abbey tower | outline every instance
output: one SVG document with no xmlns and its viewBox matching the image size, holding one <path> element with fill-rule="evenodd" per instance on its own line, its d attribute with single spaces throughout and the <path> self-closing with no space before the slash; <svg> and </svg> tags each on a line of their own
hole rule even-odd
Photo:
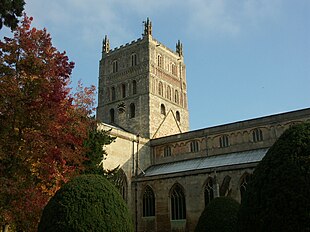
<svg viewBox="0 0 310 232">
<path fill-rule="evenodd" d="M 144 24 L 144 30 L 143 37 L 114 49 L 110 51 L 110 44 L 107 36 L 103 39 L 102 56 L 99 68 L 99 86 L 97 116 L 99 121 L 119 127 L 129 132 L 140 135 L 146 138 L 155 138 L 185 132 L 189 130 L 189 117 L 187 103 L 187 92 L 186 73 L 184 61 L 182 45 L 179 40 L 176 46 L 176 51 L 173 51 L 163 45 L 152 37 L 152 25 L 149 19 Z"/>
</svg>

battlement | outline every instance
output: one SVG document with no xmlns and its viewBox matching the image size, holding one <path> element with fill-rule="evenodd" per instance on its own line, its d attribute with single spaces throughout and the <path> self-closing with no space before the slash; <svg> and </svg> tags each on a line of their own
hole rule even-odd
<svg viewBox="0 0 310 232">
<path fill-rule="evenodd" d="M 141 40 L 142 42 L 144 38 L 139 38 L 135 40 L 133 40 L 129 43 L 124 44 L 126 45 L 121 45 L 118 47 L 114 47 L 116 48 L 111 49 L 106 53 L 103 52 L 103 54 L 110 55 L 117 52 L 121 49 L 129 48 L 130 47 L 136 44 L 141 42 Z"/>
</svg>

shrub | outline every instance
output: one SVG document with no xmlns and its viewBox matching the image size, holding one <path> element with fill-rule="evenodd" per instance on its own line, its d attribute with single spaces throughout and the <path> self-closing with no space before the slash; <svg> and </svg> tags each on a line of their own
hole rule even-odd
<svg viewBox="0 0 310 232">
<path fill-rule="evenodd" d="M 310 231 L 310 136 L 310 123 L 303 123 L 305 124 L 296 125 L 285 131 L 269 150 L 254 172 L 253 176 L 241 205 L 239 219 L 239 227 L 240 231 L 268 231 Z"/>
<path fill-rule="evenodd" d="M 92 231 L 101 232 L 110 231 L 127 232 L 133 231 L 130 214 L 129 213 L 126 204 L 116 189 L 105 177 L 98 175 L 81 175 L 68 182 L 59 190 L 55 194 L 48 203 L 44 209 L 38 229 L 38 232 L 87 232 Z"/>
<path fill-rule="evenodd" d="M 219 197 L 212 200 L 206 207 L 202 213 L 195 229 L 195 232 L 202 232 L 206 231 L 211 232 L 235 232 L 237 227 L 238 212 L 239 208 L 239 203 L 233 199 L 229 197 Z"/>
</svg>

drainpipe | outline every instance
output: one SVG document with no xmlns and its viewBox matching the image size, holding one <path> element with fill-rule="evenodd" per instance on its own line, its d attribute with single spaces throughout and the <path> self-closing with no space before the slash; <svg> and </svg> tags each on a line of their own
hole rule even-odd
<svg viewBox="0 0 310 232">
<path fill-rule="evenodd" d="M 137 181 L 135 181 L 135 231 L 137 232 L 138 230 L 138 207 L 137 190 Z M 138 174 L 139 156 L 139 135 L 138 133 L 136 137 L 137 139 L 137 147 L 135 161 L 136 164 L 135 169 L 135 176 L 136 178 Z"/>
</svg>

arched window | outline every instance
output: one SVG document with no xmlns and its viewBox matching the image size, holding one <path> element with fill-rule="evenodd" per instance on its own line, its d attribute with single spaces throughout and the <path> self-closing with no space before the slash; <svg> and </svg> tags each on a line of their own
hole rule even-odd
<svg viewBox="0 0 310 232">
<path fill-rule="evenodd" d="M 119 191 L 124 200 L 127 201 L 128 193 L 128 187 L 127 178 L 125 172 L 121 169 L 120 169 L 111 177 L 110 178 L 110 182 L 111 180 Z"/>
<path fill-rule="evenodd" d="M 112 123 L 116 122 L 115 121 L 114 109 L 112 109 L 114 108 L 110 109 L 110 122 Z"/>
<path fill-rule="evenodd" d="M 181 187 L 177 184 L 172 188 L 170 197 L 171 199 L 171 220 L 179 220 L 186 219 L 186 205 L 185 196 L 183 191 Z"/>
<path fill-rule="evenodd" d="M 158 94 L 161 96 L 163 96 L 163 86 L 162 82 L 159 82 L 158 85 Z"/>
<path fill-rule="evenodd" d="M 180 121 L 180 115 L 179 111 L 176 111 L 176 118 L 179 123 Z"/>
<path fill-rule="evenodd" d="M 251 176 L 250 174 L 246 173 L 242 176 L 240 183 L 240 190 L 241 202 L 244 198 L 244 196 L 247 189 L 247 185 L 250 180 Z"/>
<path fill-rule="evenodd" d="M 147 186 L 144 192 L 143 197 L 143 217 L 148 217 L 155 216 L 155 196 L 153 191 L 151 187 L 149 186 Z"/>
<path fill-rule="evenodd" d="M 136 66 L 137 64 L 137 54 L 133 53 L 131 56 L 131 66 Z"/>
<path fill-rule="evenodd" d="M 199 148 L 198 141 L 194 140 L 196 141 L 191 141 L 190 144 L 190 151 L 193 152 L 198 152 L 199 150 Z"/>
<path fill-rule="evenodd" d="M 113 68 L 113 73 L 119 72 L 118 71 L 118 61 L 116 60 L 114 60 L 112 64 Z"/>
<path fill-rule="evenodd" d="M 175 90 L 175 103 L 179 104 L 179 94 L 177 90 Z"/>
<path fill-rule="evenodd" d="M 210 202 L 213 198 L 214 200 L 214 182 L 213 178 L 209 177 L 206 182 L 204 190 L 204 192 L 205 206 L 207 206 Z"/>
<path fill-rule="evenodd" d="M 167 99 L 171 100 L 171 90 L 170 86 L 167 86 L 166 95 Z"/>
<path fill-rule="evenodd" d="M 162 68 L 163 63 L 162 62 L 162 57 L 163 56 L 159 55 L 157 57 L 157 62 L 158 66 Z"/>
<path fill-rule="evenodd" d="M 171 65 L 171 71 L 173 75 L 177 75 L 177 68 L 175 64 L 173 62 Z"/>
<path fill-rule="evenodd" d="M 253 138 L 253 142 L 256 142 L 263 141 L 263 134 L 261 129 L 254 129 L 252 133 Z"/>
<path fill-rule="evenodd" d="M 134 118 L 135 116 L 135 105 L 136 104 L 132 103 L 130 105 L 130 118 Z"/>
<path fill-rule="evenodd" d="M 116 94 L 115 87 L 112 87 L 111 90 L 111 97 L 112 99 L 110 100 L 114 101 L 116 98 Z"/>
<path fill-rule="evenodd" d="M 230 146 L 229 145 L 229 139 L 227 135 L 222 135 L 224 136 L 221 136 L 219 140 L 220 144 L 220 146 L 221 148 L 226 147 Z"/>
<path fill-rule="evenodd" d="M 126 96 L 126 85 L 124 84 L 121 85 L 122 93 L 122 98 L 125 98 Z"/>
<path fill-rule="evenodd" d="M 164 157 L 172 156 L 171 155 L 171 147 L 170 146 L 166 146 L 165 148 L 164 146 Z"/>
<path fill-rule="evenodd" d="M 161 114 L 166 115 L 165 105 L 163 104 L 161 104 Z"/>
<path fill-rule="evenodd" d="M 137 94 L 137 84 L 136 80 L 133 80 L 132 83 L 132 92 L 133 96 L 135 94 Z"/>
</svg>

